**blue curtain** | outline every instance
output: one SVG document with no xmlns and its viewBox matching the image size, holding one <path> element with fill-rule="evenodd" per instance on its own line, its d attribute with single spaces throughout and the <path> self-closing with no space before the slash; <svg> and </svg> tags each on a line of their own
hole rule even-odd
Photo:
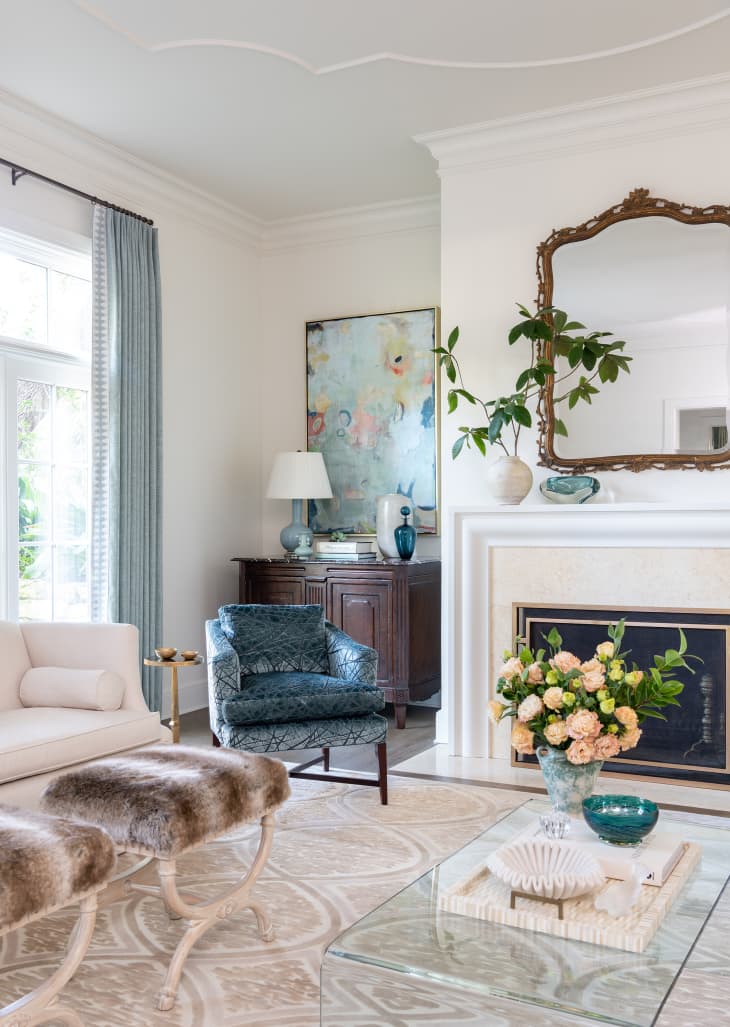
<svg viewBox="0 0 730 1027">
<path fill-rule="evenodd" d="M 156 230 L 135 218 L 97 205 L 94 210 L 93 247 L 92 443 L 93 447 L 92 501 L 92 618 L 135 624 L 140 631 L 141 657 L 151 655 L 162 639 L 161 492 L 161 330 L 159 262 Z M 161 683 L 158 671 L 141 666 L 143 692 L 151 710 L 161 710 Z"/>
</svg>

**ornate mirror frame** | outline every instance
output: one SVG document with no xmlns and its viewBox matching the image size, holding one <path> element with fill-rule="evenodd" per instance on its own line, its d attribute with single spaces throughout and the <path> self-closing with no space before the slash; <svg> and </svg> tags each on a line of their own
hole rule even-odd
<svg viewBox="0 0 730 1027">
<path fill-rule="evenodd" d="M 717 204 L 701 208 L 650 196 L 648 189 L 638 188 L 619 204 L 611 207 L 580 225 L 556 230 L 537 247 L 538 308 L 552 306 L 554 288 L 553 255 L 559 248 L 570 243 L 589 239 L 615 223 L 640 218 L 661 216 L 692 225 L 719 223 L 730 227 L 730 207 Z M 642 454 L 571 458 L 562 457 L 555 452 L 553 383 L 550 378 L 541 393 L 538 405 L 538 431 L 539 465 L 579 474 L 593 471 L 626 469 L 637 472 L 649 469 L 693 469 L 704 470 L 730 466 L 730 450 L 695 454 Z M 553 360 L 552 345 L 548 342 L 543 350 L 546 359 Z"/>
</svg>

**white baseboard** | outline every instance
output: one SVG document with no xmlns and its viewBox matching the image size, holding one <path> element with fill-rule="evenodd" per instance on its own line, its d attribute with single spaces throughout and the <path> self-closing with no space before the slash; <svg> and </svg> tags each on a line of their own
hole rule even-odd
<svg viewBox="0 0 730 1027">
<path fill-rule="evenodd" d="M 180 713 L 183 714 L 208 707 L 208 691 L 207 678 L 204 673 L 193 676 L 191 668 L 186 671 L 179 672 L 178 679 L 178 689 Z M 166 673 L 163 685 L 162 708 L 161 717 L 164 721 L 170 717 L 170 675 Z"/>
</svg>

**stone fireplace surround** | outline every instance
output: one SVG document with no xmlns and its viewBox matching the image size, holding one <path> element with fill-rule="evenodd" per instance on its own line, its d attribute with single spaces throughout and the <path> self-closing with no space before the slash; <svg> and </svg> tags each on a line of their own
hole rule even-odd
<svg viewBox="0 0 730 1027">
<path fill-rule="evenodd" d="M 690 504 L 634 503 L 575 506 L 527 505 L 515 508 L 487 507 L 454 509 L 449 511 L 444 606 L 444 664 L 442 706 L 437 723 L 437 741 L 450 757 L 474 758 L 505 767 L 509 765 L 509 731 L 489 723 L 485 710 L 505 648 L 511 645 L 514 604 L 537 604 L 712 610 L 730 610 L 730 504 Z"/>
</svg>

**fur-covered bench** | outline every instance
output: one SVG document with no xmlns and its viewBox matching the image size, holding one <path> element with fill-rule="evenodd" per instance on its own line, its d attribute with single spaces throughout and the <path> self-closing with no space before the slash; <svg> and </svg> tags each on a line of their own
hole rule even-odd
<svg viewBox="0 0 730 1027">
<path fill-rule="evenodd" d="M 52 1020 L 73 1027 L 81 1027 L 81 1021 L 73 1010 L 55 1003 L 58 994 L 74 974 L 89 946 L 95 922 L 98 893 L 112 875 L 116 860 L 114 844 L 108 834 L 97 827 L 60 818 L 0 805 L 0 936 L 70 904 L 80 902 L 80 916 L 61 966 L 51 977 L 28 994 L 0 1010 L 0 1025 L 30 1027 Z"/>
<path fill-rule="evenodd" d="M 125 881 L 126 888 L 161 895 L 170 914 L 184 918 L 189 924 L 173 955 L 159 998 L 158 1008 L 166 1011 L 173 1006 L 184 963 L 194 943 L 217 922 L 246 907 L 254 912 L 262 940 L 273 941 L 273 926 L 263 907 L 249 896 L 252 888 L 267 859 L 272 841 L 274 812 L 291 793 L 285 764 L 270 757 L 224 749 L 207 750 L 178 745 L 150 747 L 89 763 L 56 778 L 45 790 L 42 801 L 46 810 L 105 828 L 120 850 L 145 857 L 144 866 L 152 859 L 156 861 L 160 887 L 141 884 L 133 880 L 143 867 L 135 866 Z M 207 903 L 191 904 L 176 890 L 176 858 L 244 823 L 261 822 L 261 836 L 258 851 L 249 870 L 228 894 Z M 118 896 L 111 890 L 109 902 Z"/>
</svg>

